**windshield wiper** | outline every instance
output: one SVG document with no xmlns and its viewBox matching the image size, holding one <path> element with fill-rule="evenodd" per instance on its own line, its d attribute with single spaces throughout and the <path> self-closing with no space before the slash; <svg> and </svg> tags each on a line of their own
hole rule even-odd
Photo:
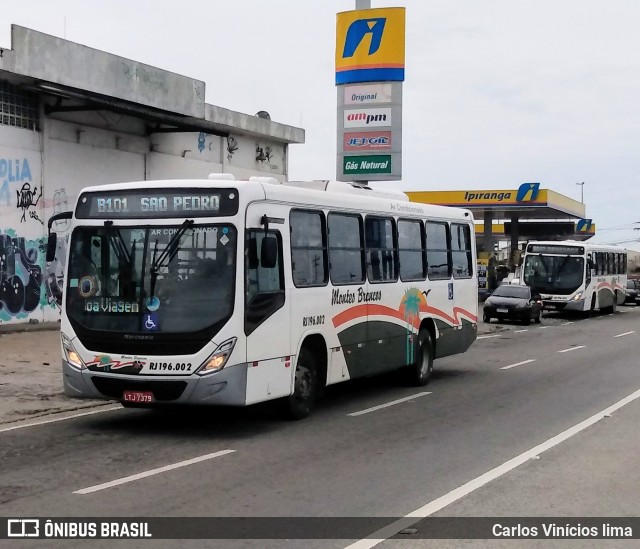
<svg viewBox="0 0 640 549">
<path fill-rule="evenodd" d="M 134 252 L 133 246 L 130 254 L 119 229 L 115 229 L 113 225 L 113 221 L 106 221 L 104 223 L 109 240 L 120 266 L 124 265 L 129 266 L 131 263 L 131 257 Z"/>
<path fill-rule="evenodd" d="M 179 249 L 179 244 L 180 240 L 186 231 L 193 226 L 194 222 L 193 220 L 185 220 L 176 233 L 171 238 L 159 256 L 157 255 L 158 249 L 158 241 L 156 238 L 150 273 L 151 282 L 150 293 L 151 297 L 155 295 L 155 286 L 159 269 L 165 265 L 165 260 L 167 265 L 173 260 Z"/>
</svg>

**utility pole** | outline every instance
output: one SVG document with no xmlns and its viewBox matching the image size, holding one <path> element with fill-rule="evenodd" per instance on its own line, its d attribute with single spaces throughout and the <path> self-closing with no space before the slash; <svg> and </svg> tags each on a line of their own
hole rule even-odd
<svg viewBox="0 0 640 549">
<path fill-rule="evenodd" d="M 576 183 L 576 185 L 582 186 L 581 187 L 581 203 L 584 203 L 584 186 L 585 182 Z"/>
</svg>

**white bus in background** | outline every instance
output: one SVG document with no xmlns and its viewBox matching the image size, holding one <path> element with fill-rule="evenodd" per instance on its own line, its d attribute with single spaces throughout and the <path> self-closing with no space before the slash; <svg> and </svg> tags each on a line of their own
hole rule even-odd
<svg viewBox="0 0 640 549">
<path fill-rule="evenodd" d="M 56 236 L 50 229 L 55 219 L 71 218 L 72 229 L 68 247 L 61 325 L 64 390 L 71 397 L 115 399 L 132 406 L 164 404 L 246 405 L 281 398 L 294 418 L 306 417 L 323 386 L 401 368 L 420 386 L 428 382 L 435 358 L 463 352 L 475 341 L 477 326 L 477 288 L 473 218 L 468 210 L 412 203 L 403 195 L 382 193 L 341 183 L 324 181 L 279 183 L 271 177 L 237 181 L 227 174 L 212 174 L 208 180 L 148 181 L 89 187 L 80 192 L 75 210 L 50 218 L 48 260 L 55 252 Z"/>
<path fill-rule="evenodd" d="M 522 270 L 522 281 L 536 290 L 541 295 L 545 309 L 590 312 L 596 310 L 611 314 L 625 299 L 627 272 L 627 254 L 625 248 L 567 240 L 569 241 L 529 241 L 526 246 Z"/>
</svg>

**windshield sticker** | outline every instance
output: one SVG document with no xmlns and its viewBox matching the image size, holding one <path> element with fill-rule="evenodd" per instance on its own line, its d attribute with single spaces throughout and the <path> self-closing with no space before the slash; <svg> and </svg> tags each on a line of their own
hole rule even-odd
<svg viewBox="0 0 640 549">
<path fill-rule="evenodd" d="M 219 242 L 224 246 L 226 246 L 230 239 L 227 235 L 229 231 L 228 227 L 223 227 L 221 233 L 222 231 L 223 236 L 219 239 Z"/>
<path fill-rule="evenodd" d="M 78 286 L 78 280 L 77 278 L 73 278 L 69 280 L 69 284 L 70 288 L 77 288 Z"/>
<path fill-rule="evenodd" d="M 81 297 L 87 298 L 92 297 L 96 294 L 98 287 L 96 276 L 88 275 L 82 277 L 79 281 L 78 286 L 78 290 Z"/>
<path fill-rule="evenodd" d="M 157 331 L 159 328 L 159 321 L 157 313 L 144 313 L 144 331 Z"/>
<path fill-rule="evenodd" d="M 154 312 L 158 310 L 160 306 L 160 300 L 157 296 L 153 296 L 146 299 L 145 305 L 149 311 Z"/>
<path fill-rule="evenodd" d="M 121 300 L 114 300 L 111 298 L 102 298 L 98 300 L 89 300 L 84 303 L 84 310 L 87 312 L 93 312 L 97 313 L 101 312 L 106 313 L 139 313 L 139 306 L 138 302 L 132 302 Z"/>
</svg>

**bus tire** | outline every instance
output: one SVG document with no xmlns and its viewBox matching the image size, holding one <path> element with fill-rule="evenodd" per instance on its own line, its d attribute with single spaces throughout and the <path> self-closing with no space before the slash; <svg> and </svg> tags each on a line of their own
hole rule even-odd
<svg viewBox="0 0 640 549">
<path fill-rule="evenodd" d="M 315 402 L 318 391 L 318 382 L 317 369 L 314 357 L 309 349 L 302 347 L 298 356 L 294 377 L 294 388 L 293 392 L 286 400 L 286 411 L 289 418 L 295 420 L 303 419 L 309 415 Z"/>
<path fill-rule="evenodd" d="M 408 371 L 410 375 L 409 379 L 412 385 L 417 386 L 425 386 L 429 381 L 433 371 L 433 346 L 431 336 L 428 330 L 422 328 L 417 337 L 414 363 L 410 365 Z"/>
</svg>

